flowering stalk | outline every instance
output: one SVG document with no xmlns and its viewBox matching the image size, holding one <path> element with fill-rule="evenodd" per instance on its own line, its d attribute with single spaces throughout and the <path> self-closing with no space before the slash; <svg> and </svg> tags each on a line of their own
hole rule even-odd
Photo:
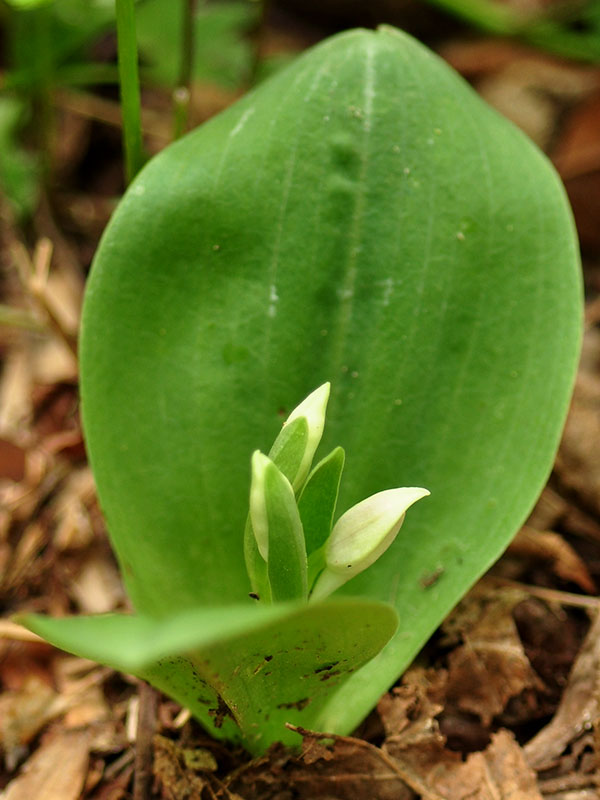
<svg viewBox="0 0 600 800">
<path fill-rule="evenodd" d="M 412 504 L 430 493 L 425 489 L 412 487 L 386 490 L 373 495 L 350 509 L 332 526 L 345 452 L 337 447 L 310 472 L 312 461 L 322 436 L 330 385 L 325 384 L 308 396 L 289 416 L 267 457 L 259 451 L 253 453 L 249 516 L 245 534 L 244 553 L 254 596 L 265 602 L 300 599 L 323 600 L 346 582 L 373 564 L 391 545 L 402 525 L 406 511 Z"/>
</svg>

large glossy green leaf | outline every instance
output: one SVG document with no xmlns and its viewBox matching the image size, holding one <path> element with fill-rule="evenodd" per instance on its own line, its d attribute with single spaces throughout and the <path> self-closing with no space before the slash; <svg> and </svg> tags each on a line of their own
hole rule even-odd
<svg viewBox="0 0 600 800">
<path fill-rule="evenodd" d="M 224 113 L 169 148 L 147 166 L 129 190 L 105 234 L 94 265 L 85 304 L 82 334 L 82 387 L 85 430 L 100 497 L 132 600 L 140 613 L 162 618 L 192 607 L 243 603 L 249 589 L 242 553 L 251 453 L 272 443 L 284 415 L 321 382 L 332 381 L 324 451 L 341 444 L 347 455 L 337 513 L 374 492 L 401 485 L 428 487 L 432 498 L 412 510 L 394 546 L 375 564 L 342 591 L 391 602 L 398 610 L 401 627 L 383 653 L 342 687 L 320 718 L 324 728 L 348 731 L 400 672 L 454 603 L 502 551 L 530 509 L 550 469 L 571 390 L 580 337 L 580 282 L 575 235 L 562 188 L 548 161 L 516 129 L 483 104 L 462 80 L 420 44 L 393 29 L 344 33 L 320 45 Z"/>
<path fill-rule="evenodd" d="M 341 598 L 324 604 L 300 605 L 285 604 L 189 610 L 162 622 L 142 616 L 110 615 L 56 619 L 26 614 L 20 621 L 55 645 L 81 656 L 93 659 L 146 679 L 186 705 L 216 736 L 242 741 L 251 751 L 259 752 L 275 739 L 297 743 L 297 737 L 285 729 L 285 722 L 312 726 L 327 693 L 346 682 L 349 675 L 377 653 L 393 634 L 398 620 L 392 608 L 382 603 Z"/>
</svg>

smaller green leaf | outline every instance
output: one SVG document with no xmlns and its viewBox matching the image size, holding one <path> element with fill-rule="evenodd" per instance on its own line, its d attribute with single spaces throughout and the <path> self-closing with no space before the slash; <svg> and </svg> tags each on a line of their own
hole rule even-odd
<svg viewBox="0 0 600 800">
<path fill-rule="evenodd" d="M 109 614 L 52 618 L 36 614 L 23 614 L 15 616 L 15 620 L 57 647 L 74 654 L 121 670 L 138 674 L 148 666 L 165 657 L 212 646 L 258 630 L 289 615 L 291 605 L 272 606 L 247 603 L 249 605 L 193 609 L 182 612 L 165 620 L 157 620 L 141 615 Z"/>
<path fill-rule="evenodd" d="M 89 658 L 136 675 L 148 681 L 190 709 L 214 736 L 243 742 L 253 753 L 259 754 L 274 740 L 297 745 L 297 737 L 284 727 L 287 721 L 315 729 L 327 697 L 383 648 L 393 634 L 397 624 L 396 611 L 386 603 L 342 598 L 322 604 L 252 604 L 188 610 L 161 620 L 139 616 L 114 614 L 56 619 L 33 614 L 19 615 L 18 621 L 53 644 L 81 657 Z"/>
<path fill-rule="evenodd" d="M 292 485 L 274 463 L 258 450 L 252 455 L 252 477 L 250 493 L 250 523 L 258 551 L 258 556 L 246 538 L 245 552 L 247 568 L 251 578 L 258 585 L 263 584 L 263 571 L 257 558 L 262 557 L 266 564 L 272 602 L 307 598 L 307 562 L 303 531 Z"/>
<path fill-rule="evenodd" d="M 305 536 L 306 550 L 309 556 L 323 546 L 327 540 L 331 531 L 345 459 L 345 454 L 343 448 L 337 447 L 318 463 L 312 471 L 308 478 L 298 501 L 298 506 Z"/>
<path fill-rule="evenodd" d="M 307 578 L 307 560 L 303 529 L 291 484 L 272 462 L 266 465 L 264 481 L 266 514 L 268 521 L 268 534 L 269 538 L 267 568 L 271 590 L 272 600 L 279 602 L 289 600 L 306 599 L 308 591 Z"/>
<path fill-rule="evenodd" d="M 295 419 L 285 424 L 276 439 L 269 453 L 269 457 L 294 487 L 300 473 L 308 443 L 309 433 L 308 419 L 303 416 Z"/>
</svg>

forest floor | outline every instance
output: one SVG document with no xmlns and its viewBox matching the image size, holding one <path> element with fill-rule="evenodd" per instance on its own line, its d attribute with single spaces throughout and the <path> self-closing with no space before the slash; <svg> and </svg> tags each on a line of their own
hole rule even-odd
<svg viewBox="0 0 600 800">
<path fill-rule="evenodd" d="M 57 651 L 9 620 L 12 614 L 23 609 L 53 614 L 106 612 L 124 607 L 124 593 L 96 501 L 93 479 L 86 462 L 78 412 L 76 336 L 85 277 L 100 234 L 122 189 L 118 102 L 104 95 L 62 90 L 53 97 L 57 128 L 50 184 L 29 224 L 18 226 L 6 201 L 1 204 L 2 301 L 13 315 L 0 329 L 0 590 L 3 612 L 0 622 L 0 797 L 4 800 L 119 800 L 123 798 L 289 800 L 293 798 L 358 799 L 585 800 L 600 797 L 600 345 L 600 68 L 569 62 L 512 42 L 457 32 L 436 43 L 437 49 L 485 98 L 524 129 L 550 155 L 567 186 L 582 243 L 586 294 L 586 322 L 584 348 L 572 405 L 554 471 L 530 519 L 503 556 L 441 626 L 399 684 L 390 691 L 353 737 L 322 738 L 305 732 L 300 755 L 276 746 L 258 760 L 209 738 L 182 708 L 127 676 Z M 144 93 L 146 145 L 155 152 L 168 141 L 164 94 Z M 262 47 L 273 51 L 302 49 L 314 35 L 285 20 L 263 30 Z M 202 84 L 194 86 L 191 117 L 198 123 L 235 99 L 235 93 Z"/>
</svg>

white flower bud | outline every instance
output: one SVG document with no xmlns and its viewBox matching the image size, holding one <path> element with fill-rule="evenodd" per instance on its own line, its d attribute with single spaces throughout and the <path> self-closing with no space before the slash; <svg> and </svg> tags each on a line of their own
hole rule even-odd
<svg viewBox="0 0 600 800">
<path fill-rule="evenodd" d="M 326 410 L 330 392 L 330 383 L 327 382 L 314 391 L 291 412 L 284 424 L 284 428 L 296 419 L 304 417 L 308 425 L 308 435 L 300 461 L 295 475 L 288 475 L 293 487 L 296 492 L 302 487 L 309 473 L 315 453 L 321 440 L 325 423 Z M 271 458 L 277 462 L 278 458 L 278 452 L 279 436 L 270 453 Z"/>
<path fill-rule="evenodd" d="M 325 546 L 326 568 L 317 580 L 311 596 L 312 600 L 323 599 L 349 580 L 372 565 L 388 548 L 394 540 L 403 522 L 407 509 L 418 500 L 430 494 L 425 488 L 406 487 L 382 491 L 362 501 L 345 512 L 335 525 Z"/>
</svg>

